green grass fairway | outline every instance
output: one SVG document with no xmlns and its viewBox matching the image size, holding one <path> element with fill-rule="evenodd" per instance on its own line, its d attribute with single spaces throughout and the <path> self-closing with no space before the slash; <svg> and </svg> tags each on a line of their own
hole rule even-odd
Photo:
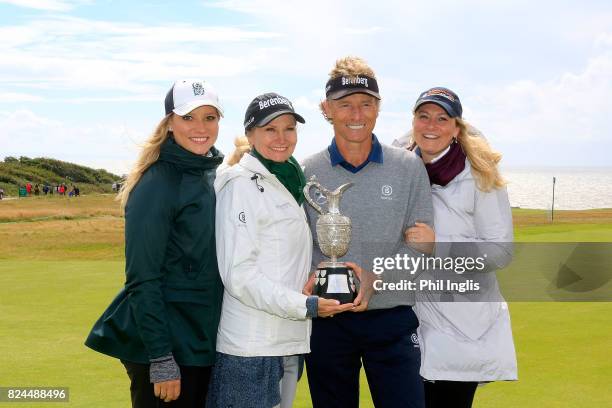
<svg viewBox="0 0 612 408">
<path fill-rule="evenodd" d="M 0 386 L 54 386 L 70 388 L 70 403 L 52 403 L 52 407 L 129 407 L 129 383 L 121 362 L 87 349 L 83 344 L 89 329 L 123 284 L 123 226 L 111 197 L 92 196 L 69 202 L 55 201 L 49 206 L 42 200 L 28 200 L 21 207 L 14 202 L 0 202 Z M 478 408 L 519 407 L 612 407 L 612 394 L 609 390 L 612 382 L 612 302 L 514 302 L 510 306 L 519 366 L 519 381 L 486 385 L 478 390 L 474 406 Z M 543 211 L 515 210 L 516 240 L 528 242 L 612 242 L 612 211 L 562 213 L 557 224 L 549 225 Z M 305 376 L 300 382 L 295 407 L 311 407 Z M 361 407 L 372 407 L 365 379 L 362 375 Z M 0 403 L 0 407 L 49 407 L 48 403 Z"/>
<path fill-rule="evenodd" d="M 46 386 L 69 387 L 70 403 L 56 403 L 51 406 L 90 407 L 129 407 L 129 383 L 118 360 L 107 358 L 86 348 L 83 343 L 90 327 L 121 286 L 124 278 L 122 261 L 10 261 L 2 260 L 0 266 L 0 332 L 2 333 L 0 363 L 0 386 Z M 46 403 L 22 403 L 18 404 L 0 403 L 0 406 L 38 407 L 50 405 Z"/>
<path fill-rule="evenodd" d="M 2 386 L 70 386 L 70 403 L 53 405 L 77 407 L 129 407 L 128 381 L 120 362 L 90 350 L 83 346 L 85 336 L 92 324 L 123 283 L 123 263 L 119 261 L 3 261 L 0 267 L 0 331 L 3 335 L 0 380 Z M 520 371 L 520 381 L 512 383 L 497 383 L 479 388 L 475 407 L 599 407 L 612 406 L 612 395 L 607 391 L 612 375 L 612 303 L 516 303 L 511 305 L 511 310 Z M 295 407 L 310 407 L 310 402 L 305 378 L 301 381 Z M 372 407 L 366 385 L 362 378 L 362 407 Z M 20 407 L 42 405 L 22 403 Z"/>
</svg>

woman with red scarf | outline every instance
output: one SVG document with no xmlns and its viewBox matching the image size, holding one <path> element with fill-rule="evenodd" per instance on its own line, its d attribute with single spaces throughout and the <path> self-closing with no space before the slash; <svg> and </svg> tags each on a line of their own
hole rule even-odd
<svg viewBox="0 0 612 408">
<path fill-rule="evenodd" d="M 415 151 L 423 160 L 430 180 L 434 212 L 434 230 L 425 224 L 418 223 L 406 231 L 405 237 L 408 244 L 415 247 L 426 247 L 428 243 L 435 242 L 434 260 L 444 260 L 444 267 L 437 266 L 425 270 L 422 276 L 425 290 L 418 294 L 415 310 L 420 322 L 419 337 L 421 352 L 421 375 L 425 380 L 426 408 L 470 408 L 472 404 L 477 385 L 485 382 L 517 379 L 517 366 L 508 308 L 499 291 L 495 271 L 506 266 L 512 259 L 513 228 L 511 211 L 505 184 L 497 168 L 502 155 L 493 151 L 481 134 L 462 119 L 462 106 L 458 96 L 449 89 L 437 87 L 421 93 L 414 107 L 412 135 L 398 140 L 395 144 Z M 457 290 L 459 283 L 471 286 L 468 292 Z M 466 259 L 474 259 L 471 269 L 466 267 Z"/>
</svg>

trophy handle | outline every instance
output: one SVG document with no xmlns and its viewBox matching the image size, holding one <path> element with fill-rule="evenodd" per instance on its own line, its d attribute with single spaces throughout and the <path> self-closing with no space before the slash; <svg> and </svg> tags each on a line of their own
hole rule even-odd
<svg viewBox="0 0 612 408">
<path fill-rule="evenodd" d="M 310 196 L 310 190 L 313 186 L 318 188 L 324 194 L 324 190 L 318 181 L 316 181 L 316 176 L 312 175 L 306 184 L 303 189 L 303 192 L 306 200 L 318 213 L 323 214 L 323 210 L 321 206 L 314 201 Z"/>
<path fill-rule="evenodd" d="M 328 195 L 328 207 L 329 213 L 334 214 L 340 214 L 340 200 L 343 193 L 354 184 L 349 182 L 340 186 L 335 190 Z"/>
</svg>

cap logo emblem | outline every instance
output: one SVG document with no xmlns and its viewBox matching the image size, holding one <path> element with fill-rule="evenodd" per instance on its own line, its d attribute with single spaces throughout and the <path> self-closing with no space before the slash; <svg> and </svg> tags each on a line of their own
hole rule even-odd
<svg viewBox="0 0 612 408">
<path fill-rule="evenodd" d="M 447 91 L 442 89 L 432 89 L 424 94 L 423 97 L 428 96 L 441 96 L 453 102 L 455 102 L 455 97 Z"/>
<path fill-rule="evenodd" d="M 342 77 L 342 86 L 351 85 L 362 85 L 368 88 L 368 79 L 366 78 L 362 78 L 358 76 L 354 77 Z"/>
<path fill-rule="evenodd" d="M 249 120 L 243 125 L 246 127 L 247 127 L 253 123 L 255 119 L 254 115 L 253 117 L 252 115 Z"/>
<path fill-rule="evenodd" d="M 205 90 L 202 83 L 200 82 L 194 82 L 196 83 L 192 83 L 192 85 L 194 96 L 198 96 L 203 95 L 205 94 Z"/>
</svg>

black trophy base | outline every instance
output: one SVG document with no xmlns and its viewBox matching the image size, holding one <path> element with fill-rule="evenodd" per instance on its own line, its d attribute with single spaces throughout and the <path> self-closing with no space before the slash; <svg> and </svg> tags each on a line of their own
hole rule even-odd
<svg viewBox="0 0 612 408">
<path fill-rule="evenodd" d="M 354 270 L 345 266 L 340 266 L 336 267 L 323 267 L 318 269 L 315 273 L 315 282 L 313 290 L 313 294 L 323 298 L 338 300 L 341 304 L 352 303 L 357 296 Z"/>
</svg>

